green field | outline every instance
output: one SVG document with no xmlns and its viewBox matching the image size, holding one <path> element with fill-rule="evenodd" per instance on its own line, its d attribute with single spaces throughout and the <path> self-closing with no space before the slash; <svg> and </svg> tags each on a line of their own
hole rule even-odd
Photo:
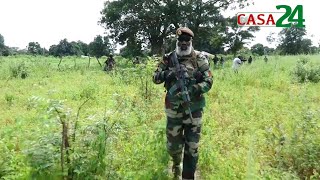
<svg viewBox="0 0 320 180">
<path fill-rule="evenodd" d="M 116 56 L 117 66 L 114 71 L 106 73 L 93 58 L 88 68 L 88 60 L 74 57 L 64 58 L 58 69 L 59 59 L 51 57 L 16 56 L 0 57 L 0 179 L 66 179 L 170 179 L 172 175 L 168 173 L 169 156 L 166 150 L 164 100 L 164 87 L 152 83 L 152 75 L 157 63 L 150 59 L 148 64 L 135 65 L 125 59 Z M 320 67 L 320 55 L 315 56 L 271 56 L 267 65 L 260 57 L 250 65 L 244 64 L 237 75 L 233 72 L 230 59 L 224 69 L 213 69 L 214 85 L 206 96 L 207 105 L 204 112 L 203 125 L 200 146 L 199 172 L 201 179 L 320 179 L 320 83 L 307 82 L 298 83 L 293 73 L 301 59 L 308 62 L 309 67 Z"/>
</svg>

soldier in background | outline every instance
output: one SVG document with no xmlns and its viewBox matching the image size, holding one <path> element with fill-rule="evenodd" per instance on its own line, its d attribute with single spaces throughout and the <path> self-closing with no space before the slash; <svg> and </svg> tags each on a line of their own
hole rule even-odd
<svg viewBox="0 0 320 180">
<path fill-rule="evenodd" d="M 110 55 L 109 56 L 105 62 L 104 72 L 105 71 L 111 71 L 113 68 L 115 64 L 115 61 L 112 54 Z"/>
<path fill-rule="evenodd" d="M 235 73 L 238 73 L 238 71 L 242 63 L 241 59 L 240 58 L 242 57 L 239 56 L 233 60 L 233 66 L 232 67 Z"/>
<path fill-rule="evenodd" d="M 252 62 L 252 57 L 250 56 L 248 60 L 248 63 L 251 64 Z"/>
<path fill-rule="evenodd" d="M 206 53 L 197 51 L 193 49 L 192 42 L 194 35 L 192 31 L 189 28 L 183 27 L 176 30 L 177 37 L 176 50 L 164 56 L 153 76 L 153 82 L 157 84 L 165 83 L 164 85 L 167 91 L 165 102 L 165 111 L 167 119 L 166 133 L 167 139 L 167 149 L 173 161 L 173 165 L 172 170 L 176 179 L 179 179 L 181 175 L 181 169 L 180 164 L 183 160 L 182 179 L 194 179 L 198 160 L 198 149 L 201 129 L 203 108 L 205 107 L 205 99 L 203 95 L 211 89 L 213 81 Z M 173 58 L 176 54 L 179 63 L 178 66 L 189 76 L 185 78 L 190 82 L 186 84 L 188 89 L 187 93 L 190 97 L 190 103 L 187 107 L 182 98 L 181 89 L 174 90 L 177 86 L 177 74 Z M 190 110 L 188 114 L 186 112 L 186 107 Z M 182 159 L 182 154 L 184 151 L 183 157 Z"/>
<path fill-rule="evenodd" d="M 216 54 L 215 53 L 213 60 L 215 69 L 216 67 L 217 69 L 218 62 L 219 60 Z"/>
<path fill-rule="evenodd" d="M 268 59 L 265 55 L 264 60 L 266 64 L 268 61 Z"/>
<path fill-rule="evenodd" d="M 225 62 L 223 57 L 221 55 L 220 62 L 221 68 L 224 68 L 224 62 Z"/>
<path fill-rule="evenodd" d="M 133 64 L 140 64 L 140 60 L 138 56 L 137 55 L 134 59 Z"/>
</svg>

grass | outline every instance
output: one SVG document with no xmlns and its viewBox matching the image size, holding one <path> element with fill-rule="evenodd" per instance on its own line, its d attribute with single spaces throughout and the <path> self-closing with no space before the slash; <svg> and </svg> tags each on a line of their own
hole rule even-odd
<svg viewBox="0 0 320 180">
<path fill-rule="evenodd" d="M 136 66 L 124 59 L 118 57 L 117 70 L 105 74 L 95 60 L 88 68 L 88 60 L 74 57 L 65 58 L 58 69 L 59 59 L 48 57 L 17 56 L 17 57 L 0 57 L 0 179 L 60 179 L 65 176 L 74 179 L 170 179 L 167 169 L 169 157 L 166 151 L 165 137 L 164 88 L 153 84 L 151 79 L 156 63 L 152 61 L 147 65 Z M 297 83 L 294 79 L 292 73 L 300 58 L 307 58 L 316 66 L 320 66 L 319 56 L 273 56 L 266 65 L 261 58 L 256 60 L 250 65 L 246 64 L 241 67 L 239 74 L 232 73 L 231 62 L 227 62 L 224 69 L 213 69 L 214 86 L 206 96 L 207 104 L 204 113 L 200 150 L 199 170 L 203 179 L 320 179 L 320 138 L 317 134 L 320 128 L 320 95 L 318 91 L 320 84 L 311 82 Z M 64 170 L 61 169 L 61 143 L 62 121 L 68 125 L 68 138 L 70 145 L 68 152 L 64 148 Z"/>
</svg>

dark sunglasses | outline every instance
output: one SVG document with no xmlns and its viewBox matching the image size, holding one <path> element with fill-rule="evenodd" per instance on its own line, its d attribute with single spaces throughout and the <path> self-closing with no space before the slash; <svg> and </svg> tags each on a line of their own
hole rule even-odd
<svg viewBox="0 0 320 180">
<path fill-rule="evenodd" d="M 187 42 L 191 40 L 191 37 L 187 35 L 181 35 L 178 37 L 178 41 L 183 42 L 181 41 L 186 41 Z"/>
</svg>

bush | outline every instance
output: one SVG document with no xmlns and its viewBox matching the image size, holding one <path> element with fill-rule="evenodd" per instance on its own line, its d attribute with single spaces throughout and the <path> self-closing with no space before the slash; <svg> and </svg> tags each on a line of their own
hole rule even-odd
<svg viewBox="0 0 320 180">
<path fill-rule="evenodd" d="M 312 175 L 314 178 L 320 171 L 320 147 L 319 143 L 320 138 L 316 135 L 320 128 L 317 125 L 319 121 L 319 112 L 313 111 L 307 111 L 303 116 L 302 120 L 295 123 L 293 127 L 293 132 L 288 139 L 290 139 L 287 145 L 285 145 L 282 152 L 280 152 L 284 166 L 292 168 L 298 175 L 302 179 L 310 179 Z"/>
<path fill-rule="evenodd" d="M 11 94 L 5 94 L 5 99 L 7 104 L 10 106 L 12 105 L 15 98 L 15 96 Z"/>
<path fill-rule="evenodd" d="M 292 74 L 293 74 L 295 80 L 300 83 L 309 82 L 307 81 L 316 83 L 320 81 L 320 66 L 316 66 L 309 62 L 310 61 L 306 58 L 303 58 L 299 60 Z"/>
<path fill-rule="evenodd" d="M 28 73 L 26 65 L 24 63 L 20 63 L 12 66 L 10 66 L 10 77 L 16 78 L 20 78 L 25 79 L 28 75 Z"/>
</svg>

